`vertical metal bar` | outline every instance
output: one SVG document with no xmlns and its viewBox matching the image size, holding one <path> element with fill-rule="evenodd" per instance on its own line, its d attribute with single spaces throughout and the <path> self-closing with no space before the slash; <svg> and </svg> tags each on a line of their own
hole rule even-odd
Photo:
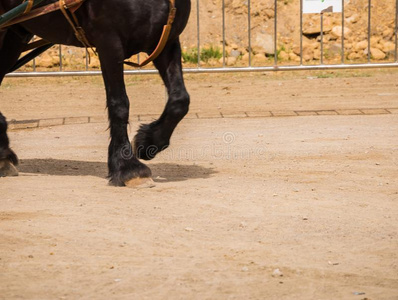
<svg viewBox="0 0 398 300">
<path fill-rule="evenodd" d="M 395 61 L 398 62 L 398 0 L 396 0 L 395 21 Z"/>
<path fill-rule="evenodd" d="M 252 60 L 251 39 L 251 2 L 252 1 L 248 0 L 248 46 L 249 58 L 249 62 L 248 63 L 250 68 L 252 65 Z"/>
<path fill-rule="evenodd" d="M 85 54 L 86 52 L 85 61 L 85 68 L 86 72 L 88 70 L 89 60 L 89 53 L 86 47 L 85 50 Z"/>
<path fill-rule="evenodd" d="M 303 0 L 300 0 L 300 65 L 303 65 Z"/>
<path fill-rule="evenodd" d="M 197 0 L 197 46 L 198 60 L 197 64 L 198 68 L 200 67 L 201 63 L 201 59 L 200 55 L 201 51 L 200 46 L 200 14 L 199 10 L 200 8 L 199 4 L 200 0 Z"/>
<path fill-rule="evenodd" d="M 222 0 L 222 27 L 223 45 L 223 67 L 225 67 L 226 63 L 226 50 L 225 31 L 225 0 Z"/>
<path fill-rule="evenodd" d="M 371 34 L 371 0 L 368 0 L 368 63 L 370 63 L 371 59 L 371 52 L 370 47 L 371 49 L 371 40 L 370 42 Z"/>
<path fill-rule="evenodd" d="M 32 62 L 32 66 L 33 72 L 36 72 L 36 58 L 37 57 L 33 58 Z M 33 41 L 36 39 L 36 36 L 32 36 L 34 37 L 30 40 Z"/>
<path fill-rule="evenodd" d="M 321 49 L 320 64 L 323 65 L 323 50 L 324 52 L 323 48 L 324 44 L 323 46 L 323 17 L 324 13 L 322 11 L 321 13 Z"/>
<path fill-rule="evenodd" d="M 344 50 L 345 44 L 345 15 L 344 11 L 345 7 L 345 3 L 344 0 L 342 0 L 342 35 L 341 48 L 342 46 L 341 55 L 341 63 L 344 64 L 345 62 L 345 48 Z"/>
<path fill-rule="evenodd" d="M 278 63 L 277 43 L 277 0 L 275 0 L 274 8 L 275 12 L 274 23 L 274 64 L 277 65 Z"/>
<path fill-rule="evenodd" d="M 62 61 L 62 48 L 60 44 L 59 47 L 59 68 L 62 73 L 63 68 Z"/>
</svg>

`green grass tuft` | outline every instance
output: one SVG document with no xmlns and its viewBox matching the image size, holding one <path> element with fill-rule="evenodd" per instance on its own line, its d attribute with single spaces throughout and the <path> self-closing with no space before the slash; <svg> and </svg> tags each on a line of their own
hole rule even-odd
<svg viewBox="0 0 398 300">
<path fill-rule="evenodd" d="M 222 57 L 222 53 L 218 47 L 209 46 L 211 47 L 207 48 L 203 48 L 201 49 L 200 60 L 207 63 L 210 59 L 214 58 L 215 59 L 219 59 Z M 197 63 L 198 61 L 198 52 L 197 48 L 193 48 L 185 52 L 182 52 L 182 57 L 185 63 L 186 62 L 193 63 Z"/>
</svg>

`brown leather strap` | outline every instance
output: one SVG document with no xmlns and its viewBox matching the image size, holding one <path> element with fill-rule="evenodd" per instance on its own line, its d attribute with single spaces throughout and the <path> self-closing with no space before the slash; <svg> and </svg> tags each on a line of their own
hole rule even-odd
<svg viewBox="0 0 398 300">
<path fill-rule="evenodd" d="M 38 8 L 19 17 L 1 26 L 0 28 L 7 27 L 22 22 L 26 21 L 31 19 L 60 9 L 72 27 L 77 38 L 86 48 L 91 46 L 86 37 L 83 29 L 79 26 L 78 21 L 74 13 L 82 4 L 86 0 L 59 0 L 59 4 L 55 3 Z M 148 64 L 157 58 L 164 49 L 167 43 L 175 17 L 176 13 L 175 0 L 169 0 L 170 4 L 167 24 L 163 27 L 163 31 L 158 45 L 150 56 L 140 64 L 124 61 L 125 64 L 136 67 L 142 67 Z M 71 11 L 74 22 L 70 18 L 66 11 L 68 9 Z M 26 48 L 33 49 L 33 46 L 29 44 Z M 41 43 L 46 43 L 46 41 L 42 41 Z"/>
<path fill-rule="evenodd" d="M 77 39 L 82 43 L 85 48 L 87 48 L 91 47 L 91 46 L 87 39 L 84 31 L 82 27 L 80 27 L 76 16 L 73 11 L 71 13 L 73 20 L 70 18 L 67 12 L 67 8 L 65 4 L 65 0 L 59 0 L 59 7 L 62 12 L 72 28 Z"/>
<path fill-rule="evenodd" d="M 57 3 L 53 3 L 51 4 L 37 8 L 28 13 L 14 19 L 0 26 L 0 28 L 5 27 L 6 27 L 19 23 L 50 13 L 54 11 L 59 10 L 59 4 Z M 82 5 L 85 0 L 65 0 L 65 5 L 69 10 L 74 12 L 75 11 Z"/>
<path fill-rule="evenodd" d="M 28 0 L 28 4 L 24 12 L 24 14 L 29 13 L 31 11 L 33 4 L 34 0 Z M 25 2 L 26 2 L 26 0 L 22 1 Z"/>
<path fill-rule="evenodd" d="M 163 31 L 159 42 L 157 46 L 151 55 L 141 63 L 139 64 L 131 62 L 125 61 L 124 63 L 131 66 L 140 68 L 148 64 L 157 58 L 164 49 L 168 41 L 169 36 L 171 31 L 172 25 L 174 21 L 176 13 L 175 0 L 169 0 L 170 2 L 169 14 L 167 24 L 163 27 Z"/>
<path fill-rule="evenodd" d="M 85 35 L 84 30 L 80 27 L 77 19 L 74 13 L 81 6 L 85 0 L 60 0 L 58 4 L 56 3 L 51 4 L 38 8 L 19 17 L 14 19 L 0 27 L 0 29 L 3 27 L 7 27 L 18 23 L 26 21 L 31 19 L 60 9 L 63 13 L 73 29 L 75 34 L 77 38 L 86 48 L 91 46 L 88 41 Z M 27 51 L 51 43 L 43 39 L 42 39 L 29 44 L 24 47 L 23 51 Z M 72 21 L 66 11 L 69 10 L 74 20 Z M 30 2 L 32 0 L 27 0 Z M 96 52 L 93 50 L 94 54 Z"/>
</svg>

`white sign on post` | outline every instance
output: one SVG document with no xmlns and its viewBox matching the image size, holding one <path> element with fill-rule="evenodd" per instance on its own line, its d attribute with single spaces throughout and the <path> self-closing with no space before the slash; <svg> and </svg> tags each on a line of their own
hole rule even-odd
<svg viewBox="0 0 398 300">
<path fill-rule="evenodd" d="M 321 13 L 322 11 L 335 12 L 342 12 L 342 1 L 345 1 L 343 0 L 303 0 L 303 13 Z"/>
</svg>

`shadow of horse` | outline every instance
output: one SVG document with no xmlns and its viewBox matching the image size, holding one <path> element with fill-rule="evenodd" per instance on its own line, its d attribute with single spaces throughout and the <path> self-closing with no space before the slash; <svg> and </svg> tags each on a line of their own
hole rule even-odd
<svg viewBox="0 0 398 300">
<path fill-rule="evenodd" d="M 78 161 L 74 160 L 49 159 L 22 159 L 18 167 L 19 172 L 23 173 L 42 174 L 60 176 L 93 176 L 101 178 L 106 178 L 107 170 L 107 163 L 103 162 Z M 154 181 L 171 182 L 183 181 L 191 179 L 204 179 L 208 178 L 213 174 L 217 173 L 214 168 L 208 168 L 197 165 L 189 165 L 166 163 L 155 163 L 150 165 L 152 170 Z"/>
</svg>

